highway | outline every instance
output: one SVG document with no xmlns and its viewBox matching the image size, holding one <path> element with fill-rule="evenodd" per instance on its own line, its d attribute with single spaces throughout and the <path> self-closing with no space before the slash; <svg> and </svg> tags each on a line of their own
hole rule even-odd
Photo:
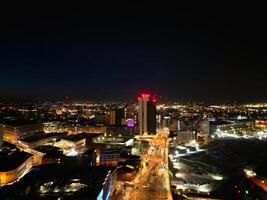
<svg viewBox="0 0 267 200">
<path fill-rule="evenodd" d="M 154 138 L 149 140 L 150 144 L 150 147 L 147 154 L 143 155 L 142 158 L 143 166 L 138 174 L 132 182 L 127 186 L 121 199 L 142 200 L 155 199 L 167 199 L 171 200 L 172 196 L 170 190 L 168 168 L 168 131 L 160 131 Z M 148 163 L 147 165 L 144 163 Z"/>
</svg>

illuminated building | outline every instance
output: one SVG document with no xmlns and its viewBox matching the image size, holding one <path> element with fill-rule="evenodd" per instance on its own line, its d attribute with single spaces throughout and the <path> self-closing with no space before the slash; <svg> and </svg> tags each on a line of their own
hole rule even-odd
<svg viewBox="0 0 267 200">
<path fill-rule="evenodd" d="M 92 133 L 90 134 L 96 133 L 94 134 L 102 133 L 106 133 L 107 131 L 107 127 L 105 126 L 96 126 L 84 125 L 76 124 L 78 125 L 69 124 L 65 126 L 65 130 L 70 134 L 85 133 Z"/>
<path fill-rule="evenodd" d="M 0 133 L 2 133 L 4 137 L 4 140 L 12 143 L 16 142 L 16 141 L 28 136 L 35 132 L 42 131 L 43 131 L 43 124 L 41 123 L 33 123 L 15 122 L 9 122 L 11 123 L 1 124 L 0 125 Z"/>
<path fill-rule="evenodd" d="M 162 128 L 162 124 L 161 121 L 162 123 L 161 116 L 160 114 L 159 114 L 156 115 L 156 120 L 157 128 L 163 129 Z"/>
<path fill-rule="evenodd" d="M 169 116 L 164 116 L 162 122 L 163 125 L 161 126 L 164 128 L 170 128 L 171 126 L 171 117 Z"/>
<path fill-rule="evenodd" d="M 107 124 L 110 125 L 115 125 L 116 121 L 114 120 L 116 119 L 115 110 L 110 110 L 112 111 L 108 111 L 106 116 L 107 120 Z"/>
<path fill-rule="evenodd" d="M 134 137 L 135 127 L 132 127 L 131 125 L 133 124 L 130 124 L 130 126 L 116 126 L 111 126 L 107 127 L 107 130 L 106 137 L 113 137 L 117 139 L 121 138 L 130 139 Z"/>
<path fill-rule="evenodd" d="M 121 121 L 121 126 L 126 126 L 127 124 L 127 119 L 126 118 L 122 118 Z"/>
<path fill-rule="evenodd" d="M 0 148 L 2 146 L 3 142 L 3 133 L 0 129 Z"/>
<path fill-rule="evenodd" d="M 111 166 L 117 166 L 118 163 L 120 159 L 121 149 L 104 149 L 100 151 L 100 165 Z"/>
<path fill-rule="evenodd" d="M 55 132 L 64 132 L 65 130 L 63 126 L 63 123 L 58 121 L 54 121 L 52 122 L 45 122 L 44 125 L 44 130 L 46 133 Z"/>
<path fill-rule="evenodd" d="M 32 135 L 21 140 L 21 144 L 25 145 L 26 147 L 33 148 L 43 145 L 48 144 L 46 143 L 51 143 L 55 142 L 59 140 L 67 135 L 67 133 L 49 133 L 47 134 L 43 132 L 39 132 Z"/>
<path fill-rule="evenodd" d="M 254 121 L 250 120 L 238 120 L 232 121 L 234 120 L 225 121 L 221 121 L 217 120 L 219 121 L 210 121 L 210 132 L 211 134 L 216 132 L 219 130 L 221 131 L 225 131 L 235 133 L 239 132 L 243 134 L 245 133 L 249 135 L 254 135 L 252 134 L 254 133 L 250 132 L 254 125 Z"/>
<path fill-rule="evenodd" d="M 195 140 L 195 132 L 193 131 L 177 131 L 176 141 L 179 143 L 187 143 L 193 141 L 191 140 Z"/>
<path fill-rule="evenodd" d="M 127 119 L 127 127 L 134 127 L 135 125 L 135 120 L 133 119 Z"/>
<path fill-rule="evenodd" d="M 118 126 L 123 125 L 122 123 L 125 116 L 125 112 L 123 108 L 117 108 L 119 109 L 112 110 L 107 112 L 106 118 L 107 120 L 107 124 L 110 125 L 116 125 Z M 126 125 L 126 124 L 127 123 L 123 124 Z"/>
<path fill-rule="evenodd" d="M 156 104 L 156 99 L 155 97 L 148 94 L 140 94 L 142 95 L 138 97 L 139 113 L 138 124 L 139 122 L 139 134 L 141 135 L 145 135 L 149 134 L 149 135 L 157 133 L 156 132 L 156 109 L 155 102 Z"/>
<path fill-rule="evenodd" d="M 208 136 L 210 132 L 210 123 L 208 119 L 202 119 L 204 120 L 200 120 L 199 123 L 199 128 L 198 126 L 199 134 L 202 136 Z"/>
<path fill-rule="evenodd" d="M 99 157 L 99 152 L 98 150 L 94 148 L 89 148 L 91 149 L 87 149 L 82 155 L 83 160 L 88 164 L 86 165 L 92 166 L 96 166 L 98 163 L 98 165 L 100 164 L 95 161 L 97 161 L 97 157 Z"/>
<path fill-rule="evenodd" d="M 262 128 L 266 129 L 267 127 L 267 120 L 255 120 L 255 127 L 258 128 Z"/>
<path fill-rule="evenodd" d="M 126 125 L 129 127 L 133 127 L 135 126 L 135 122 L 137 121 L 135 113 L 135 107 L 133 105 L 129 105 L 127 106 L 126 106 L 124 110 L 125 112 Z M 124 125 L 124 123 L 121 124 Z M 123 118 L 122 120 L 124 120 Z"/>
<path fill-rule="evenodd" d="M 101 134 L 95 134 L 83 133 L 79 133 L 81 134 L 69 135 L 61 139 L 61 142 L 68 144 L 67 146 L 73 146 L 75 149 L 80 150 L 90 146 L 92 144 L 93 138 L 94 138 L 100 135 Z"/>
<path fill-rule="evenodd" d="M 14 147 L 3 147 L 1 148 L 0 157 L 0 187 L 9 183 L 11 183 L 15 181 L 24 174 L 33 166 L 34 160 L 32 155 L 28 153 L 24 152 L 20 152 L 19 150 Z"/>
<path fill-rule="evenodd" d="M 125 107 L 125 117 L 129 119 L 135 119 L 135 107 L 133 105 L 129 105 Z"/>
<path fill-rule="evenodd" d="M 181 123 L 178 119 L 177 124 L 177 130 L 180 131 L 181 129 Z"/>
<path fill-rule="evenodd" d="M 226 121 L 210 121 L 210 134 L 214 133 L 218 130 L 226 130 L 231 128 L 232 124 L 230 122 Z"/>
<path fill-rule="evenodd" d="M 43 154 L 40 164 L 49 164 L 60 163 L 61 158 L 63 157 L 63 153 L 62 149 L 59 148 L 54 146 L 48 145 L 42 145 L 44 146 L 39 146 L 34 149 L 35 150 Z"/>
</svg>

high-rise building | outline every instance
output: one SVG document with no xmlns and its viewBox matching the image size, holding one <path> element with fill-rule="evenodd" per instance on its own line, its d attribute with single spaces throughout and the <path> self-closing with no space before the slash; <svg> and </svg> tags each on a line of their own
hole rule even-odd
<svg viewBox="0 0 267 200">
<path fill-rule="evenodd" d="M 110 125 L 115 125 L 116 121 L 115 120 L 116 116 L 115 118 L 115 110 L 110 110 L 112 111 L 108 111 L 106 116 L 107 124 Z"/>
<path fill-rule="evenodd" d="M 125 108 L 125 117 L 128 119 L 135 119 L 135 106 L 133 105 L 127 105 Z"/>
<path fill-rule="evenodd" d="M 120 123 L 123 121 L 121 120 L 125 118 L 124 112 L 124 108 L 119 108 L 117 109 L 108 111 L 106 117 L 106 121 L 108 125 L 114 125 L 119 126 L 124 124 Z"/>
<path fill-rule="evenodd" d="M 2 146 L 3 142 L 3 130 L 2 132 L 0 128 L 0 148 Z"/>
<path fill-rule="evenodd" d="M 121 123 L 123 118 L 125 118 L 125 115 L 124 108 L 117 108 L 115 111 L 115 124 L 118 126 L 123 125 Z"/>
<path fill-rule="evenodd" d="M 138 120 L 139 126 L 139 134 L 142 135 L 151 135 L 156 133 L 156 105 L 155 107 L 156 100 L 155 96 L 151 96 L 150 94 L 141 94 L 138 98 L 139 112 L 139 116 Z"/>
<path fill-rule="evenodd" d="M 207 119 L 203 119 L 199 121 L 198 126 L 198 131 L 199 135 L 204 136 L 208 136 L 210 132 L 210 127 L 209 120 Z"/>
<path fill-rule="evenodd" d="M 177 143 L 187 143 L 191 142 L 191 141 L 196 139 L 196 135 L 194 131 L 190 131 L 189 130 L 185 131 L 177 131 L 177 134 L 176 139 Z"/>
<path fill-rule="evenodd" d="M 28 121 L 23 121 L 23 120 L 21 121 L 13 121 L 7 122 L 4 124 L 0 124 L 0 135 L 3 135 L 3 139 L 6 141 L 13 143 L 26 137 L 34 133 L 39 131 L 43 131 L 44 129 L 43 123 L 36 123 Z"/>
</svg>

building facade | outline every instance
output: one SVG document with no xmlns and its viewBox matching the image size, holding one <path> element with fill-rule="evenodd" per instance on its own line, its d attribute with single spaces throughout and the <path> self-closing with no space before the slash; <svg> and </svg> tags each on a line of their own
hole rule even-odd
<svg viewBox="0 0 267 200">
<path fill-rule="evenodd" d="M 0 125 L 0 135 L 3 134 L 4 140 L 9 142 L 13 143 L 26 137 L 34 133 L 39 131 L 43 131 L 44 129 L 43 123 L 34 123 L 32 124 L 15 125 L 1 124 Z"/>
<path fill-rule="evenodd" d="M 156 100 L 155 98 L 148 94 L 142 94 L 142 95 L 138 97 L 139 113 L 138 124 L 139 122 L 139 134 L 142 135 L 152 135 L 156 133 L 156 105 L 155 107 Z"/>
<path fill-rule="evenodd" d="M 0 148 L 3 144 L 3 131 L 0 130 Z"/>
<path fill-rule="evenodd" d="M 13 182 L 20 178 L 22 175 L 34 165 L 34 159 L 32 155 L 25 152 L 21 152 L 18 150 L 13 151 L 15 150 L 13 149 L 11 150 L 7 149 L 9 150 L 4 150 L 1 152 L 0 159 L 0 164 L 1 162 L 0 169 L 0 187 Z"/>
<path fill-rule="evenodd" d="M 178 144 L 181 143 L 188 143 L 196 139 L 196 136 L 194 131 L 177 131 L 176 141 Z"/>
<path fill-rule="evenodd" d="M 108 111 L 106 116 L 107 124 L 108 125 L 115 125 L 116 121 L 115 122 L 116 116 L 115 118 L 116 114 L 115 116 L 115 110 L 110 110 L 112 111 Z"/>
</svg>

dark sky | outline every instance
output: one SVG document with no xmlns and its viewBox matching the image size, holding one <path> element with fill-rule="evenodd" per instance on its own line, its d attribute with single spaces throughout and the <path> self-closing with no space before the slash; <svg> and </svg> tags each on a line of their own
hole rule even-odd
<svg viewBox="0 0 267 200">
<path fill-rule="evenodd" d="M 148 90 L 169 100 L 186 101 L 262 101 L 267 100 L 266 37 L 266 12 L 258 7 L 233 7 L 217 5 L 212 8 L 168 6 L 169 8 L 162 6 L 154 9 L 152 5 L 148 6 L 104 7 L 100 8 L 81 5 L 77 6 L 41 6 L 31 7 L 2 7 L 0 23 L 0 67 L 1 71 L 0 84 L 0 99 L 59 99 L 66 96 L 76 99 L 101 100 L 126 100 L 133 99 L 139 91 Z"/>
</svg>

